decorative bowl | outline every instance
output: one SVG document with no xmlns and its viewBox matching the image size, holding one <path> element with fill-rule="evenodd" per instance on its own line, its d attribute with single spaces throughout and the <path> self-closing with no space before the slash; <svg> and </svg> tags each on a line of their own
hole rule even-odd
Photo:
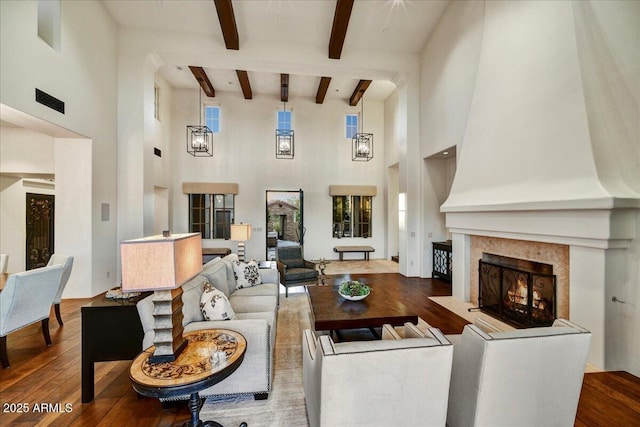
<svg viewBox="0 0 640 427">
<path fill-rule="evenodd" d="M 342 297 L 350 301 L 359 301 L 364 299 L 371 293 L 371 288 L 364 284 L 357 281 L 345 281 L 339 286 L 338 292 Z"/>
</svg>

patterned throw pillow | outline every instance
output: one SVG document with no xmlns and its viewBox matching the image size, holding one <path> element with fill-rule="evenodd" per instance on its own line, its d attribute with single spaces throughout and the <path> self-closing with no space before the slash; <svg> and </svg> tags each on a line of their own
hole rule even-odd
<svg viewBox="0 0 640 427">
<path fill-rule="evenodd" d="M 213 287 L 208 283 L 206 283 L 201 298 L 200 306 L 204 319 L 208 321 L 215 320 L 227 320 L 236 319 L 235 313 L 224 293 Z"/>
<path fill-rule="evenodd" d="M 261 284 L 261 280 L 258 265 L 255 260 L 248 263 L 246 263 L 239 261 L 233 261 L 233 268 L 235 279 L 236 277 L 237 288 L 245 288 L 255 286 Z"/>
</svg>

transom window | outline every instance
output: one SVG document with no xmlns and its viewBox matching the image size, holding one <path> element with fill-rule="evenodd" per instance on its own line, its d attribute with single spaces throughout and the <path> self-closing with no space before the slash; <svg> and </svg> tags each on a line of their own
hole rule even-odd
<svg viewBox="0 0 640 427">
<path fill-rule="evenodd" d="M 372 237 L 372 196 L 333 196 L 333 237 Z"/>
<path fill-rule="evenodd" d="M 189 232 L 200 232 L 203 239 L 226 239 L 230 238 L 230 226 L 234 220 L 234 194 L 189 194 Z"/>
<path fill-rule="evenodd" d="M 352 139 L 358 131 L 358 114 L 346 114 L 345 123 L 345 135 L 347 139 Z"/>
<path fill-rule="evenodd" d="M 220 133 L 220 107 L 216 105 L 205 105 L 205 125 L 214 133 Z"/>
<path fill-rule="evenodd" d="M 292 130 L 292 110 L 278 110 L 277 115 L 277 129 L 282 130 Z"/>
</svg>

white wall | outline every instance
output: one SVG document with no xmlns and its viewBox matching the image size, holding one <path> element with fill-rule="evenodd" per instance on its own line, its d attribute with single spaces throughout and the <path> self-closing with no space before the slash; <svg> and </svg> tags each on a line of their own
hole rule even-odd
<svg viewBox="0 0 640 427">
<path fill-rule="evenodd" d="M 450 3 L 421 54 L 421 102 L 420 106 L 421 128 L 421 148 L 422 158 L 428 157 L 452 146 L 461 146 L 464 137 L 475 87 L 481 43 L 482 43 L 485 3 L 481 1 L 462 2 L 455 1 Z"/>
<path fill-rule="evenodd" d="M 173 202 L 172 232 L 186 232 L 188 225 L 188 197 L 182 193 L 182 182 L 235 182 L 239 184 L 239 193 L 235 201 L 235 222 L 251 223 L 254 229 L 252 239 L 246 243 L 247 258 L 265 259 L 265 190 L 304 190 L 305 256 L 310 259 L 338 257 L 332 250 L 335 245 L 364 244 L 375 247 L 374 258 L 386 258 L 384 189 L 386 172 L 384 168 L 384 110 L 382 102 L 365 100 L 365 114 L 364 131 L 374 133 L 374 158 L 368 162 L 353 162 L 351 158 L 351 141 L 344 137 L 344 117 L 347 112 L 360 112 L 360 106 L 350 107 L 346 101 L 328 99 L 320 106 L 311 99 L 291 97 L 286 107 L 293 110 L 293 126 L 295 134 L 295 156 L 293 160 L 275 159 L 275 145 L 276 111 L 283 106 L 277 98 L 264 96 L 246 100 L 240 96 L 218 91 L 214 100 L 221 108 L 221 133 L 214 136 L 213 157 L 193 157 L 186 152 L 185 128 L 187 124 L 198 124 L 198 95 L 196 90 L 174 89 L 172 133 Z M 336 239 L 332 237 L 332 200 L 329 194 L 329 184 L 377 185 L 378 195 L 373 198 L 373 238 Z M 230 242 L 224 242 L 220 246 L 236 247 Z"/>
<path fill-rule="evenodd" d="M 426 158 L 453 146 L 460 147 L 464 137 L 475 86 L 480 49 L 482 40 L 485 3 L 480 1 L 474 2 L 451 2 L 421 53 L 420 144 L 421 158 L 425 159 L 422 171 L 422 180 L 424 199 L 423 211 L 424 233 L 424 277 L 431 277 L 433 251 L 432 242 L 445 240 L 452 237 L 445 227 L 445 215 L 440 212 L 440 207 L 447 199 L 455 174 L 455 164 L 456 158 L 449 160 Z"/>
<path fill-rule="evenodd" d="M 37 37 L 37 1 L 2 1 L 0 7 L 0 103 L 91 138 L 91 157 L 65 158 L 68 166 L 80 161 L 90 163 L 89 169 L 78 169 L 91 175 L 76 176 L 76 179 L 90 184 L 90 192 L 73 194 L 80 206 L 89 199 L 92 206 L 77 211 L 90 226 L 80 239 L 70 244 L 71 255 L 90 254 L 90 264 L 84 268 L 76 263 L 73 268 L 84 272 L 82 276 L 74 276 L 80 288 L 72 297 L 85 297 L 94 295 L 114 286 L 116 231 L 115 221 L 101 222 L 100 217 L 101 202 L 114 206 L 116 201 L 116 153 L 115 149 L 116 109 L 116 27 L 101 2 L 63 2 L 61 22 L 61 50 L 57 52 Z M 34 93 L 36 86 L 65 102 L 65 115 L 61 114 L 35 102 Z M 67 218 L 69 222 L 79 218 Z"/>
<path fill-rule="evenodd" d="M 87 236 L 92 236 L 92 223 L 96 218 L 102 225 L 109 222 L 101 222 L 101 211 L 93 211 L 95 193 L 92 189 L 92 182 L 90 178 L 93 173 L 94 165 L 92 161 L 93 142 L 81 139 L 69 139 L 55 138 L 56 185 L 55 226 L 55 253 L 74 256 L 74 262 L 71 276 L 64 291 L 63 298 L 82 298 L 102 291 L 88 290 L 84 278 L 92 276 L 92 267 L 94 263 L 94 251 L 101 246 L 94 243 L 90 248 L 86 244 Z M 109 276 L 105 273 L 102 279 L 112 279 L 112 267 L 108 266 Z"/>
<path fill-rule="evenodd" d="M 0 170 L 3 174 L 38 175 L 53 175 L 55 172 L 54 153 L 54 141 L 52 137 L 44 134 L 26 129 L 14 127 L 6 127 L 4 126 L 0 128 Z"/>
<path fill-rule="evenodd" d="M 414 160 L 419 157 L 419 83 L 416 61 L 414 73 L 406 74 L 406 80 L 385 101 L 385 121 L 387 128 L 385 136 L 386 140 L 385 163 L 388 168 L 397 168 L 397 177 L 393 171 L 388 175 L 394 179 L 389 181 L 398 187 L 391 189 L 390 196 L 398 195 L 399 203 L 404 203 L 402 212 L 395 214 L 390 213 L 389 220 L 398 220 L 397 239 L 399 259 L 399 273 L 408 276 L 421 276 L 425 278 L 424 265 L 422 206 L 423 193 L 420 179 L 421 171 L 420 164 Z M 389 210 L 394 209 L 393 205 L 388 207 Z"/>
</svg>

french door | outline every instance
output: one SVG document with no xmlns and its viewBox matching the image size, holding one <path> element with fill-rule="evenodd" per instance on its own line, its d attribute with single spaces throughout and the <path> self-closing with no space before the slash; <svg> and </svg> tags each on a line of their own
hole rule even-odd
<svg viewBox="0 0 640 427">
<path fill-rule="evenodd" d="M 304 224 L 304 198 L 303 189 L 297 190 L 266 190 L 266 259 L 269 260 L 275 259 L 277 247 L 298 245 L 303 246 L 305 229 Z"/>
<path fill-rule="evenodd" d="M 54 227 L 55 195 L 49 195 L 30 193 L 26 193 L 26 270 L 33 269 L 46 266 L 51 256 L 54 252 Z"/>
</svg>

